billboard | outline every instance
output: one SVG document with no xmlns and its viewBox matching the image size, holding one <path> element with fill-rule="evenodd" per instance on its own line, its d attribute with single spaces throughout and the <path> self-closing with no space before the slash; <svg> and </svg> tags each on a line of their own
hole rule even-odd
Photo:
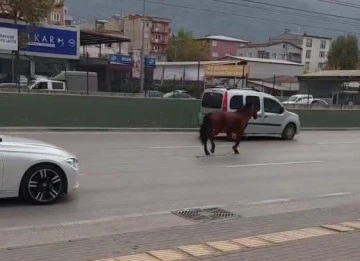
<svg viewBox="0 0 360 261">
<path fill-rule="evenodd" d="M 79 39 L 79 30 L 75 28 L 46 27 L 42 27 L 30 28 L 28 26 L 21 24 L 16 25 L 8 23 L 0 23 L 0 27 L 3 27 L 17 29 L 19 30 L 19 34 L 28 34 L 28 42 L 24 47 L 20 46 L 19 50 L 25 54 L 46 57 L 56 58 L 75 59 L 79 59 L 79 50 L 80 46 Z"/>
<path fill-rule="evenodd" d="M 0 49 L 2 50 L 13 51 L 17 51 L 18 49 L 18 31 L 17 29 L 9 28 L 4 28 L 0 27 Z"/>
<path fill-rule="evenodd" d="M 141 64 L 141 52 L 137 50 L 133 51 L 133 62 L 134 60 L 132 74 L 133 78 L 137 78 L 138 79 L 140 78 Z"/>
<path fill-rule="evenodd" d="M 247 77 L 247 76 L 249 72 L 249 67 L 246 65 L 208 65 L 206 66 L 205 67 L 205 76 L 210 77 L 239 77 L 237 78 Z"/>
</svg>

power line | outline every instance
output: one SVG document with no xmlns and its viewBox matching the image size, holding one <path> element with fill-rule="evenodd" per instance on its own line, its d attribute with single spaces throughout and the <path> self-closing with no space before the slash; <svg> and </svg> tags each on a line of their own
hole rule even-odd
<svg viewBox="0 0 360 261">
<path fill-rule="evenodd" d="M 257 4 L 274 7 L 290 10 L 291 10 L 308 13 L 325 16 L 334 17 L 344 19 L 358 21 L 359 23 L 360 19 L 359 18 L 342 16 L 341 15 L 331 14 L 314 11 L 308 10 L 292 7 L 274 4 L 266 3 L 254 0 L 239 0 L 239 1 L 252 3 Z M 224 3 L 232 5 L 239 5 L 239 3 L 223 0 L 210 0 L 214 2 Z"/>
<path fill-rule="evenodd" d="M 284 24 L 288 24 L 305 27 L 320 29 L 345 33 L 359 34 L 360 33 L 350 32 L 338 29 L 323 27 L 313 25 L 309 25 L 283 21 L 265 18 L 263 18 L 247 15 L 241 15 L 233 13 L 221 11 L 211 10 L 213 9 L 198 8 L 190 6 L 185 6 L 167 3 L 148 0 L 147 1 L 147 3 L 155 4 L 156 5 L 169 6 L 177 8 L 181 8 L 190 10 L 194 10 L 208 12 L 233 16 L 252 19 L 264 21 Z"/>
<path fill-rule="evenodd" d="M 349 7 L 353 8 L 360 9 L 360 5 L 358 4 L 350 3 L 342 1 L 330 0 L 318 0 L 316 1 L 328 3 L 341 6 Z"/>
<path fill-rule="evenodd" d="M 333 18 L 321 17 L 309 14 L 305 14 L 288 11 L 281 10 L 272 8 L 263 7 L 262 6 L 260 11 L 267 11 L 271 12 L 276 13 L 287 15 L 295 15 L 301 17 L 305 17 L 310 19 L 317 20 L 325 21 L 338 24 L 348 25 L 355 26 L 359 26 L 360 24 L 347 21 L 334 20 Z M 243 4 L 245 3 L 237 3 L 236 5 L 259 10 L 259 8 L 258 6 Z M 322 0 L 318 0 L 320 1 Z"/>
</svg>

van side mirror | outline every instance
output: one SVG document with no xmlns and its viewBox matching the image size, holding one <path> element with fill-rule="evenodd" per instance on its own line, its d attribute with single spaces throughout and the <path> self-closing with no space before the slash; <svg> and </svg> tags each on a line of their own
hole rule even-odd
<svg viewBox="0 0 360 261">
<path fill-rule="evenodd" d="M 280 109 L 280 114 L 284 113 L 285 109 L 282 105 Z"/>
</svg>

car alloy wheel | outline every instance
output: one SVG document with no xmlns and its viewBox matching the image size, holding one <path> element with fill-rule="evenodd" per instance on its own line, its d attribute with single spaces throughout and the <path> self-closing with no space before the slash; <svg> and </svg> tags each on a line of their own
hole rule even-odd
<svg viewBox="0 0 360 261">
<path fill-rule="evenodd" d="M 64 177 L 63 173 L 56 168 L 51 166 L 41 166 L 29 171 L 25 175 L 22 185 L 22 194 L 25 199 L 33 203 L 40 204 L 49 204 L 54 202 L 63 194 L 64 190 Z"/>
</svg>

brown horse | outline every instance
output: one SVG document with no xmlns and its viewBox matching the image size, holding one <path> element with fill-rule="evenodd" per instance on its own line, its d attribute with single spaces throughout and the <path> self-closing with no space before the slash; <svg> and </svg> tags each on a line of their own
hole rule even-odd
<svg viewBox="0 0 360 261">
<path fill-rule="evenodd" d="M 253 104 L 247 103 L 245 107 L 234 112 L 228 112 L 218 111 L 207 114 L 203 117 L 203 122 L 200 129 L 200 137 L 201 141 L 204 146 L 204 150 L 206 155 L 211 155 L 207 148 L 207 141 L 210 139 L 212 147 L 211 148 L 211 153 L 215 153 L 215 149 L 214 136 L 222 132 L 226 132 L 230 137 L 232 133 L 236 133 L 236 140 L 235 144 L 233 148 L 235 154 L 239 154 L 238 147 L 240 143 L 242 137 L 250 119 L 252 118 L 257 119 L 257 111 Z"/>
</svg>

